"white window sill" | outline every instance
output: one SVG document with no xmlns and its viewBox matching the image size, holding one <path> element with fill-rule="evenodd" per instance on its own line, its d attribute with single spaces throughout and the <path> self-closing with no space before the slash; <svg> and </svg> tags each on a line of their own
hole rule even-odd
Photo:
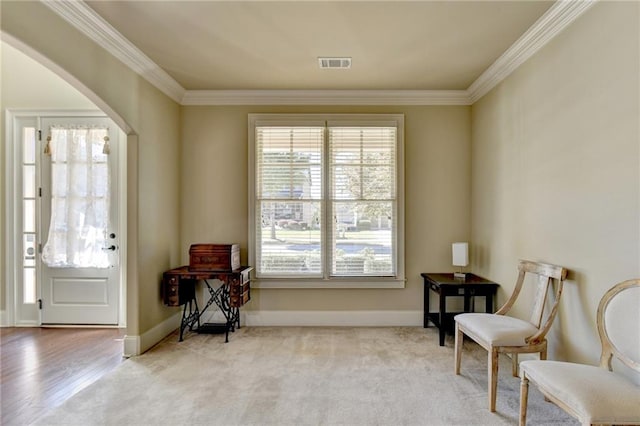
<svg viewBox="0 0 640 426">
<path fill-rule="evenodd" d="M 386 278 L 375 278 L 350 278 L 338 279 L 336 278 L 323 280 L 321 279 L 277 279 L 273 278 L 269 279 L 251 279 L 251 288 L 268 289 L 374 289 L 397 288 L 405 288 L 406 279 Z"/>
</svg>

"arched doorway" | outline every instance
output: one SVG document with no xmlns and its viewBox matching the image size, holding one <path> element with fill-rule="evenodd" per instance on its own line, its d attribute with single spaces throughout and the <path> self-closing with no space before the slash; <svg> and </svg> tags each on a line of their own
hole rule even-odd
<svg viewBox="0 0 640 426">
<path fill-rule="evenodd" d="M 61 72 L 56 66 L 17 40 L 3 33 L 2 52 L 3 56 L 2 85 L 11 89 L 3 91 L 2 97 L 6 128 L 5 159 L 5 201 L 7 215 L 4 219 L 7 232 L 5 250 L 6 285 L 4 313 L 1 325 L 36 326 L 42 325 L 42 308 L 47 307 L 43 295 L 43 266 L 40 258 L 43 242 L 39 234 L 48 224 L 50 209 L 42 199 L 43 184 L 50 184 L 40 162 L 42 142 L 42 124 L 46 119 L 55 124 L 63 117 L 70 123 L 97 119 L 101 116 L 110 123 L 115 136 L 110 142 L 115 153 L 109 161 L 115 165 L 113 200 L 114 223 L 121 223 L 119 230 L 108 234 L 118 236 L 104 248 L 117 247 L 110 269 L 117 268 L 111 275 L 118 280 L 108 296 L 99 286 L 101 279 L 93 279 L 90 285 L 77 292 L 80 281 L 76 278 L 56 281 L 67 285 L 59 288 L 54 298 L 51 288 L 45 292 L 50 299 L 60 298 L 56 306 L 71 311 L 82 303 L 98 306 L 102 296 L 112 304 L 112 316 L 109 320 L 93 321 L 89 309 L 83 319 L 73 319 L 44 321 L 53 324 L 108 324 L 115 327 L 126 327 L 126 146 L 128 126 L 101 101 L 80 84 L 73 85 L 64 80 L 75 81 L 71 77 L 64 79 L 51 69 Z M 86 288 L 97 287 L 93 296 L 78 298 Z M 67 299 L 60 299 L 66 291 Z M 24 143 L 34 143 L 31 148 Z"/>
</svg>

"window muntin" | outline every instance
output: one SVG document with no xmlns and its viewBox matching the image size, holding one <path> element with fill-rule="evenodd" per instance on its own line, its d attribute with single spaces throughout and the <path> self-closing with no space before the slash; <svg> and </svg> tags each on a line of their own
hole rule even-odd
<svg viewBox="0 0 640 426">
<path fill-rule="evenodd" d="M 298 278 L 296 282 L 315 281 L 340 281 L 358 279 L 387 279 L 403 282 L 402 240 L 402 207 L 399 193 L 402 189 L 402 132 L 403 120 L 401 116 L 386 116 L 380 120 L 368 115 L 364 124 L 361 116 L 353 120 L 346 116 L 321 117 L 322 121 L 310 123 L 309 117 L 279 115 L 272 120 L 263 116 L 250 119 L 251 182 L 253 229 L 250 247 L 250 258 L 259 280 Z"/>
</svg>

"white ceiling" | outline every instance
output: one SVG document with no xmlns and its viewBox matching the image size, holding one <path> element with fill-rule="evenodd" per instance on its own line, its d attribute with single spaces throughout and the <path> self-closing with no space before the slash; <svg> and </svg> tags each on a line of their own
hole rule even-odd
<svg viewBox="0 0 640 426">
<path fill-rule="evenodd" d="M 297 1 L 243 0 L 149 0 L 145 1 L 95 0 L 40 0 L 45 5 L 181 105 L 469 105 L 481 98 L 593 5 L 598 0 L 476 0 L 470 1 L 448 0 L 372 0 Z M 354 59 L 350 70 L 320 70 L 317 65 L 319 56 L 348 56 Z"/>
<path fill-rule="evenodd" d="M 189 1 L 87 1 L 88 5 L 186 90 L 328 90 L 465 90 L 548 10 L 553 1 L 513 1 Z M 318 66 L 317 56 L 349 56 L 354 59 L 350 70 L 321 70 Z"/>
</svg>

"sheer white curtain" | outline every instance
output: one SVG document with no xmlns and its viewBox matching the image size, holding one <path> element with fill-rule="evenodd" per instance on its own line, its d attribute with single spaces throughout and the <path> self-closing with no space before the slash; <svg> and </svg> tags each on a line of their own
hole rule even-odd
<svg viewBox="0 0 640 426">
<path fill-rule="evenodd" d="M 107 245 L 107 235 L 109 223 L 110 195 L 108 155 L 103 152 L 108 139 L 108 129 L 91 127 L 73 126 L 75 127 L 52 127 L 47 151 L 51 156 L 51 218 L 48 239 L 43 249 L 42 258 L 45 264 L 52 267 L 91 268 L 106 268 L 110 266 L 108 252 L 104 249 Z"/>
</svg>

